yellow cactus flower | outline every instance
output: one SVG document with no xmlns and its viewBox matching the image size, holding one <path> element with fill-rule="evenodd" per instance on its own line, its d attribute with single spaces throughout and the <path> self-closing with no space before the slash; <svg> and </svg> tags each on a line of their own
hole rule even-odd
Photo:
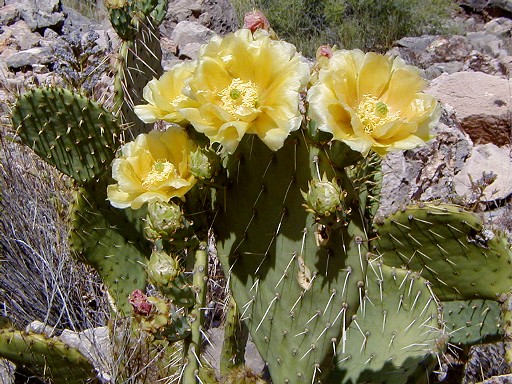
<svg viewBox="0 0 512 384">
<path fill-rule="evenodd" d="M 193 104 L 192 100 L 185 96 L 182 91 L 185 81 L 190 78 L 195 68 L 195 61 L 189 61 L 177 64 L 158 79 L 151 80 L 143 89 L 143 98 L 150 104 L 134 106 L 134 111 L 141 120 L 146 123 L 153 123 L 158 120 L 162 120 L 174 123 L 183 123 L 185 120 L 179 110 Z"/>
<path fill-rule="evenodd" d="M 118 182 L 108 186 L 107 191 L 108 199 L 115 208 L 128 208 L 137 209 L 147 202 L 154 201 L 168 202 L 173 197 L 182 197 L 194 186 L 196 179 L 190 173 L 188 169 L 188 159 L 190 151 L 195 149 L 192 142 L 181 127 L 174 125 L 163 131 L 153 130 L 147 134 L 141 134 L 133 141 L 121 146 L 120 156 L 113 161 L 112 168 L 112 177 Z"/>
<path fill-rule="evenodd" d="M 266 31 L 257 30 L 253 33 L 248 29 L 242 29 L 224 37 L 215 37 L 203 48 L 194 74 L 187 83 L 185 94 L 199 103 L 196 108 L 186 108 L 179 110 L 196 130 L 205 134 L 211 141 L 220 143 L 229 153 L 233 154 L 244 134 L 256 134 L 273 151 L 280 149 L 288 135 L 299 128 L 302 120 L 299 107 L 300 93 L 305 87 L 309 79 L 309 67 L 301 59 L 294 46 L 283 41 L 272 40 Z"/>
<path fill-rule="evenodd" d="M 364 53 L 359 50 L 341 50 L 334 52 L 327 65 L 320 70 L 318 82 L 310 88 L 308 95 L 309 116 L 318 123 L 318 129 L 333 134 L 333 139 L 343 141 L 354 150 L 366 155 L 372 150 L 383 156 L 389 151 L 411 149 L 424 144 L 431 138 L 429 131 L 438 123 L 440 112 L 437 101 L 431 96 L 420 92 L 425 88 L 426 83 L 421 77 L 418 69 L 405 63 L 402 59 L 371 53 Z"/>
</svg>

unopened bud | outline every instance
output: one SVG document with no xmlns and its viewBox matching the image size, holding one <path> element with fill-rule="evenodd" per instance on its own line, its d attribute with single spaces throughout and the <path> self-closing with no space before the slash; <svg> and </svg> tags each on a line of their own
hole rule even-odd
<svg viewBox="0 0 512 384">
<path fill-rule="evenodd" d="M 189 171 L 197 178 L 201 180 L 208 180 L 215 176 L 218 172 L 220 168 L 220 160 L 218 155 L 212 150 L 206 149 L 199 147 L 194 152 L 190 153 L 189 158 Z"/>
<path fill-rule="evenodd" d="M 308 183 L 309 188 L 307 193 L 300 191 L 306 201 L 305 207 L 307 211 L 314 213 L 320 217 L 328 216 L 333 213 L 342 209 L 342 201 L 346 194 L 334 179 L 332 182 L 328 181 L 325 174 L 321 180 L 313 180 Z"/>
<path fill-rule="evenodd" d="M 254 10 L 254 11 L 246 13 L 244 17 L 244 23 L 243 28 L 250 29 L 252 33 L 259 29 L 262 29 L 268 31 L 270 27 L 270 24 L 268 20 L 262 12 L 258 10 Z"/>
<path fill-rule="evenodd" d="M 163 251 L 154 251 L 151 255 L 147 267 L 148 276 L 151 282 L 158 286 L 168 286 L 175 278 L 180 272 L 179 262 L 177 257 L 170 255 Z"/>
<path fill-rule="evenodd" d="M 146 218 L 145 234 L 148 239 L 153 240 L 161 238 L 167 238 L 173 235 L 178 230 L 184 227 L 183 216 L 181 209 L 178 205 L 172 202 L 168 203 L 159 201 L 153 201 L 148 204 L 148 214 Z"/>
</svg>

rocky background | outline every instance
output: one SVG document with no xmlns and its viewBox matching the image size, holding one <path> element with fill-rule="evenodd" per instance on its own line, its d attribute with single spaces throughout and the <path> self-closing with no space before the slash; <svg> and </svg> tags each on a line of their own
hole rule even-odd
<svg viewBox="0 0 512 384">
<path fill-rule="evenodd" d="M 485 215 L 489 224 L 512 233 L 512 117 L 511 113 L 512 91 L 509 76 L 512 66 L 512 0 L 460 0 L 461 12 L 453 17 L 461 33 L 455 35 L 407 37 L 398 41 L 390 52 L 419 67 L 429 81 L 429 91 L 443 103 L 443 115 L 432 140 L 426 147 L 389 155 L 384 163 L 383 199 L 381 213 L 386 214 L 411 200 L 441 200 L 462 204 Z M 119 42 L 108 20 L 101 22 L 94 21 L 61 4 L 60 0 L 0 0 L 0 117 L 1 137 L 9 131 L 9 108 L 16 94 L 36 85 L 81 84 L 96 98 L 108 103 L 112 93 L 112 77 L 108 69 L 115 59 L 116 48 Z M 199 48 L 215 34 L 224 34 L 238 28 L 237 15 L 228 0 L 171 0 L 166 20 L 161 27 L 164 68 L 169 68 L 178 61 L 197 57 Z M 502 358 L 502 346 L 495 345 L 492 352 L 479 348 L 471 350 L 477 362 L 465 374 L 465 382 L 476 382 L 492 376 L 508 373 Z M 4 138 L 0 170 L 5 169 L 6 162 L 21 158 L 13 153 L 18 147 L 5 144 Z M 70 63 L 85 52 L 91 57 L 81 70 L 89 75 L 84 80 Z M 10 173 L 3 172 L 2 192 L 23 190 L 14 183 L 23 184 L 24 180 L 5 180 Z M 33 197 L 21 195 L 19 204 L 30 205 Z M 54 190 L 65 185 L 48 177 Z M 512 378 L 503 377 L 492 382 L 512 382 Z M 253 366 L 261 371 L 262 363 L 255 361 Z M 55 218 L 50 220 L 50 225 L 57 226 Z M 212 339 L 223 337 L 213 332 Z M 32 312 L 21 319 L 27 321 Z"/>
</svg>

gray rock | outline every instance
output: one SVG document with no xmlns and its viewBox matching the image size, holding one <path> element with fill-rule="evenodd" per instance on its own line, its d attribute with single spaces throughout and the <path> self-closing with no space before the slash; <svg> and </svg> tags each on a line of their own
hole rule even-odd
<svg viewBox="0 0 512 384">
<path fill-rule="evenodd" d="M 512 0 L 459 0 L 458 3 L 471 9 L 478 12 L 481 12 L 485 10 L 489 11 L 494 9 L 498 9 L 507 12 L 512 13 Z"/>
<path fill-rule="evenodd" d="M 512 20 L 508 18 L 502 17 L 492 19 L 492 20 L 485 24 L 483 28 L 484 31 L 492 34 L 502 38 L 508 38 L 512 36 Z"/>
<path fill-rule="evenodd" d="M 16 367 L 14 364 L 9 361 L 4 359 L 0 359 L 0 384 L 13 384 L 15 383 L 15 379 L 14 375 Z"/>
<path fill-rule="evenodd" d="M 224 337 L 224 328 L 212 328 L 208 330 L 208 340 L 212 343 L 205 343 L 205 353 L 208 357 L 209 362 L 217 373 L 218 375 L 220 372 L 220 363 L 221 353 Z M 246 345 L 245 356 L 245 366 L 253 371 L 257 374 L 261 374 L 264 370 L 265 364 L 258 352 L 254 343 L 250 339 Z"/>
<path fill-rule="evenodd" d="M 458 174 L 454 178 L 455 189 L 458 195 L 464 196 L 466 201 L 472 203 L 480 201 L 487 202 L 505 199 L 512 195 L 512 164 L 510 155 L 512 148 L 510 145 L 499 147 L 491 143 L 478 145 L 472 148 L 471 154 Z M 480 196 L 480 192 L 475 189 L 475 182 L 483 177 L 483 172 L 489 173 L 492 171 L 496 176 L 496 180 L 483 190 L 483 196 Z"/>
<path fill-rule="evenodd" d="M 29 49 L 35 47 L 39 45 L 41 39 L 41 35 L 36 32 L 32 32 L 26 22 L 22 20 L 20 20 L 15 23 L 9 26 L 3 27 L 3 32 L 0 36 L 0 44 L 6 46 L 6 45 L 13 46 L 18 50 L 24 50 Z"/>
<path fill-rule="evenodd" d="M 182 21 L 196 21 L 221 35 L 234 31 L 238 28 L 238 22 L 235 10 L 233 6 L 229 0 L 170 0 L 167 12 L 166 19 L 162 24 L 160 29 L 163 36 L 170 37 L 172 31 L 176 25 Z"/>
<path fill-rule="evenodd" d="M 37 320 L 32 322 L 26 327 L 26 332 L 31 332 L 44 335 L 51 337 L 54 331 L 54 328 Z"/>
<path fill-rule="evenodd" d="M 471 32 L 466 34 L 467 42 L 471 45 L 473 49 L 479 52 L 496 58 L 501 56 L 505 56 L 509 53 L 504 49 L 504 41 L 495 35 L 489 33 L 483 32 Z"/>
<path fill-rule="evenodd" d="M 19 20 L 20 14 L 20 12 L 18 8 L 15 4 L 11 4 L 1 7 L 0 9 L 0 25 L 5 26 L 12 24 L 16 21 Z"/>
<path fill-rule="evenodd" d="M 507 79 L 478 72 L 460 72 L 449 75 L 443 75 L 433 81 L 428 92 L 443 102 L 453 107 L 463 130 L 469 134 L 474 143 L 482 144 L 491 143 L 501 146 L 510 143 L 510 133 L 511 125 L 509 112 L 510 106 L 510 85 Z"/>
<path fill-rule="evenodd" d="M 37 47 L 29 49 L 18 52 L 7 58 L 6 63 L 8 68 L 16 70 L 21 69 L 27 67 L 31 67 L 35 64 L 49 64 L 53 61 L 52 52 L 48 48 L 44 47 Z"/>
<path fill-rule="evenodd" d="M 61 5 L 60 0 L 7 0 L 5 4 L 19 4 L 20 15 L 23 20 L 26 21 L 32 31 L 41 30 L 49 27 L 54 28 L 60 28 L 64 22 L 65 16 L 63 12 L 61 12 Z"/>
<path fill-rule="evenodd" d="M 90 329 L 80 332 L 75 332 L 65 329 L 59 337 L 61 341 L 72 347 L 78 349 L 83 355 L 89 359 L 97 371 L 100 379 L 104 382 L 111 382 L 114 362 L 113 359 L 113 345 L 110 336 L 109 328 L 106 326 Z"/>
<path fill-rule="evenodd" d="M 182 21 L 177 24 L 171 35 L 171 39 L 176 45 L 178 58 L 181 54 L 181 50 L 186 48 L 185 47 L 191 44 L 195 44 L 193 49 L 198 48 L 198 45 L 206 44 L 215 34 L 215 32 L 202 25 L 197 22 L 186 21 Z"/>
<path fill-rule="evenodd" d="M 453 192 L 453 178 L 462 168 L 466 159 L 470 154 L 472 143 L 468 135 L 460 130 L 452 108 L 448 106 L 443 111 L 441 122 L 432 132 L 435 137 L 423 147 L 407 151 L 390 153 L 384 159 L 382 165 L 383 176 L 380 214 L 384 215 L 390 213 L 407 204 L 412 200 L 423 201 L 435 199 L 446 201 Z"/>
</svg>

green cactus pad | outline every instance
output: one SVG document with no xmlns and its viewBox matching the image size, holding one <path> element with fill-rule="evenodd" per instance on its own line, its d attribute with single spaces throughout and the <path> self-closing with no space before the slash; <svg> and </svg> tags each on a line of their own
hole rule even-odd
<svg viewBox="0 0 512 384">
<path fill-rule="evenodd" d="M 280 151 L 272 152 L 256 137 L 245 137 L 229 160 L 228 170 L 231 183 L 219 200 L 226 203 L 220 207 L 214 224 L 218 237 L 218 252 L 242 318 L 246 323 L 257 348 L 269 367 L 274 384 L 318 382 L 332 365 L 333 348 L 357 308 L 360 296 L 364 291 L 364 279 L 366 268 L 367 240 L 359 213 L 358 201 L 354 191 L 348 191 L 347 201 L 355 201 L 348 225 L 339 224 L 330 231 L 317 225 L 312 214 L 306 212 L 301 191 L 307 191 L 309 181 L 325 173 L 329 179 L 345 177 L 340 170 L 337 174 L 322 149 L 307 146 L 301 133 L 291 135 Z"/>
<path fill-rule="evenodd" d="M 337 370 L 333 371 L 327 383 L 361 383 L 365 382 L 398 384 L 407 382 L 408 377 L 414 373 L 419 364 L 432 354 L 441 353 L 444 344 L 449 339 L 438 327 L 438 305 L 428 286 L 428 282 L 415 273 L 406 270 L 392 268 L 372 261 L 368 267 L 367 290 L 365 297 L 347 332 L 346 341 L 338 343 Z"/>
<path fill-rule="evenodd" d="M 413 271 L 421 271 L 422 276 L 430 281 L 434 292 L 441 301 L 479 299 L 487 299 L 496 300 L 500 294 L 509 292 L 512 288 L 512 253 L 506 239 L 498 234 L 484 228 L 482 221 L 478 216 L 457 206 L 444 204 L 422 204 L 401 210 L 385 218 L 375 220 L 376 228 L 379 237 L 375 244 L 386 265 L 398 267 L 404 266 Z"/>
<path fill-rule="evenodd" d="M 118 139 L 120 132 L 115 116 L 95 102 L 81 95 L 62 88 L 42 88 L 32 90 L 19 97 L 12 113 L 12 119 L 13 125 L 23 142 L 34 150 L 40 157 L 80 183 L 84 183 L 97 178 L 108 169 L 119 143 Z"/>
<path fill-rule="evenodd" d="M 71 223 L 70 244 L 80 260 L 94 267 L 100 275 L 103 281 L 107 286 L 116 306 L 117 310 L 125 314 L 131 313 L 131 307 L 128 301 L 129 294 L 137 289 L 145 290 L 147 276 L 145 268 L 146 259 L 145 255 L 150 253 L 150 245 L 142 241 L 143 225 L 142 218 L 146 214 L 142 208 L 136 211 L 130 209 L 122 210 L 112 208 L 106 198 L 106 185 L 101 183 L 84 186 L 78 190 L 75 205 L 71 217 Z"/>
<path fill-rule="evenodd" d="M 463 344 L 468 345 L 485 343 L 495 341 L 501 338 L 503 333 L 501 325 L 501 306 L 498 302 L 490 300 L 472 300 L 470 301 L 457 301 L 443 302 L 443 315 L 446 325 L 447 331 L 450 335 L 450 342 L 456 344 Z"/>
<path fill-rule="evenodd" d="M 57 339 L 51 338 L 40 334 L 28 333 L 16 330 L 8 329 L 0 329 L 0 357 L 10 360 L 20 368 L 27 370 L 32 374 L 40 378 L 47 379 L 56 384 L 81 384 L 93 379 L 96 375 L 94 368 L 90 362 L 76 349 L 69 346 Z"/>
</svg>

